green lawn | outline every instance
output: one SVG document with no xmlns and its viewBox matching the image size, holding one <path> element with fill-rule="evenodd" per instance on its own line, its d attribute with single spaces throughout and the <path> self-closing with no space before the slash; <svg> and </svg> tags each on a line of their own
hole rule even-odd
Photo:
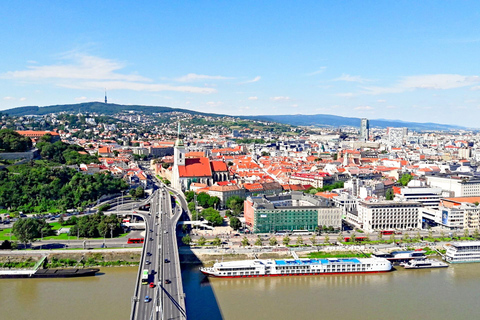
<svg viewBox="0 0 480 320">
<path fill-rule="evenodd" d="M 12 234 L 10 239 L 10 234 L 12 229 L 10 228 L 6 228 L 8 229 L 4 229 L 0 230 L 0 241 L 9 240 L 17 240 L 15 236 Z"/>
</svg>

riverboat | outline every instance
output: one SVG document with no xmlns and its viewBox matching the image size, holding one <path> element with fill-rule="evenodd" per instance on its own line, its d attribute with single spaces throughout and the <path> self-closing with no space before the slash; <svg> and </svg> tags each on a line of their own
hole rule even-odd
<svg viewBox="0 0 480 320">
<path fill-rule="evenodd" d="M 461 263 L 480 262 L 480 241 L 471 241 L 467 242 L 455 242 L 444 246 L 446 252 L 444 258 L 446 262 L 453 263 Z"/>
<path fill-rule="evenodd" d="M 373 256 L 380 258 L 384 258 L 396 265 L 401 263 L 405 263 L 411 260 L 417 259 L 421 259 L 425 258 L 425 251 L 421 250 L 405 251 L 394 251 L 389 253 L 379 252 L 373 254 Z"/>
<path fill-rule="evenodd" d="M 388 272 L 392 270 L 392 264 L 388 260 L 381 258 L 329 258 L 327 259 L 290 259 L 280 260 L 266 259 L 246 260 L 215 263 L 213 267 L 203 267 L 199 269 L 204 275 L 215 277 L 236 278 L 274 276 L 322 275 L 337 274 L 371 273 Z"/>
<path fill-rule="evenodd" d="M 0 270 L 0 278 L 64 278 L 81 277 L 94 276 L 101 270 L 97 268 L 90 268 L 80 269 L 76 268 L 60 269 L 47 269 L 40 269 L 36 270 L 28 269 L 14 269 Z"/>
<path fill-rule="evenodd" d="M 417 259 L 413 260 L 410 260 L 409 262 L 402 264 L 405 269 L 417 269 L 436 268 L 444 268 L 448 267 L 448 264 L 437 260 L 431 259 Z"/>
</svg>

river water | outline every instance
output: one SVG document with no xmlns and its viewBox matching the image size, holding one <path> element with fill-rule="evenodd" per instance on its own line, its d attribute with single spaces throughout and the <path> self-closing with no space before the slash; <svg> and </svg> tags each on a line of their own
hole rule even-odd
<svg viewBox="0 0 480 320">
<path fill-rule="evenodd" d="M 188 265 L 182 271 L 187 304 L 188 318 L 192 320 L 243 319 L 395 319 L 478 319 L 480 314 L 478 299 L 480 295 L 480 264 L 451 265 L 448 269 L 409 270 L 398 267 L 397 271 L 381 274 L 313 276 L 237 279 L 216 279 L 206 278 L 198 272 L 198 266 Z M 101 268 L 102 274 L 94 277 L 71 279 L 0 279 L 0 319 L 49 319 L 53 320 L 68 319 L 128 319 L 137 268 Z"/>
</svg>

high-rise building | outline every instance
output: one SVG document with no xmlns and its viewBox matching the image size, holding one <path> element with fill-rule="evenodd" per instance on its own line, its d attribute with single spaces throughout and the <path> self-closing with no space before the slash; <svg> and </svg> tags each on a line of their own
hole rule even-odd
<svg viewBox="0 0 480 320">
<path fill-rule="evenodd" d="M 408 128 L 404 128 L 400 127 L 401 128 L 392 127 L 388 127 L 387 129 L 388 141 L 389 141 L 391 146 L 394 147 L 401 147 L 403 144 L 405 139 L 408 134 Z"/>
<path fill-rule="evenodd" d="M 361 120 L 360 133 L 360 140 L 364 141 L 368 141 L 369 139 L 369 120 L 365 118 L 362 118 Z"/>
</svg>

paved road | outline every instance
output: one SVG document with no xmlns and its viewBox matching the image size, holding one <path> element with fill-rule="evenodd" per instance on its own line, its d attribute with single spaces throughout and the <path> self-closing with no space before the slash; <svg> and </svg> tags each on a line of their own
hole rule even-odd
<svg viewBox="0 0 480 320">
<path fill-rule="evenodd" d="M 137 294 L 138 301 L 134 308 L 133 313 L 134 319 L 185 319 L 185 306 L 177 244 L 176 241 L 176 224 L 181 212 L 173 213 L 172 208 L 171 196 L 166 189 L 160 188 L 152 199 L 150 215 L 146 217 L 147 227 L 147 233 L 145 245 L 145 257 L 142 258 L 141 265 L 142 270 L 148 270 L 150 277 L 149 282 L 154 282 L 154 288 L 138 283 Z M 150 299 L 144 299 L 147 294 Z M 146 263 L 147 258 L 151 264 Z"/>
</svg>

